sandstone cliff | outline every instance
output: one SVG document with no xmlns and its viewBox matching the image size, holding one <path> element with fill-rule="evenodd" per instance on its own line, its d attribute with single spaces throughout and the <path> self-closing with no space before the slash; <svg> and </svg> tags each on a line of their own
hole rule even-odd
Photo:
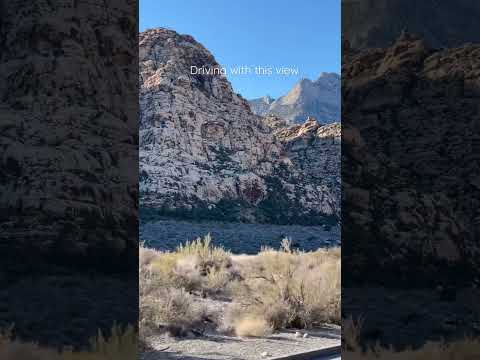
<svg viewBox="0 0 480 360">
<path fill-rule="evenodd" d="M 290 136 L 275 134 L 267 120 L 252 113 L 247 101 L 233 91 L 227 79 L 221 75 L 202 75 L 189 73 L 192 66 L 216 69 L 220 66 L 205 48 L 188 35 L 181 35 L 167 29 L 153 29 L 140 34 L 140 176 L 141 206 L 158 214 L 188 217 L 210 217 L 215 219 L 285 223 L 292 222 L 317 223 L 333 220 L 339 216 L 338 179 L 320 176 L 317 171 L 304 171 L 312 157 L 322 156 L 323 145 L 334 148 L 332 161 L 339 161 L 339 132 L 335 133 L 332 139 L 326 140 L 315 121 L 309 121 L 310 131 L 298 126 Z M 315 152 L 318 145 L 322 150 Z"/>
</svg>

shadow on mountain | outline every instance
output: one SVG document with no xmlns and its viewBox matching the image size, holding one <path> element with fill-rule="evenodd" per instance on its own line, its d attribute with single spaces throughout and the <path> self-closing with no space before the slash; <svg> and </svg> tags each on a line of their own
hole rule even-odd
<svg viewBox="0 0 480 360">
<path fill-rule="evenodd" d="M 471 44 L 449 49 L 435 49 L 418 36 L 403 32 L 390 47 L 367 49 L 351 48 L 348 38 L 344 38 L 342 72 L 342 308 L 344 318 L 364 318 L 361 339 L 363 344 L 393 345 L 397 348 L 418 347 L 428 341 L 445 339 L 451 341 L 469 336 L 480 336 L 480 313 L 474 299 L 478 296 L 479 262 L 480 247 L 478 242 L 480 193 L 478 182 L 480 174 L 479 155 L 480 46 Z"/>
<path fill-rule="evenodd" d="M 138 69 L 136 3 L 127 0 L 118 2 L 40 1 L 26 2 L 16 1 L 1 3 L 0 40 L 3 49 L 0 58 L 0 114 L 1 122 L 0 145 L 2 149 L 0 189 L 0 325 L 8 328 L 13 324 L 13 335 L 19 340 L 57 347 L 85 348 L 100 329 L 107 336 L 113 325 L 137 324 L 138 315 L 138 182 L 136 170 L 138 166 L 138 88 Z"/>
</svg>

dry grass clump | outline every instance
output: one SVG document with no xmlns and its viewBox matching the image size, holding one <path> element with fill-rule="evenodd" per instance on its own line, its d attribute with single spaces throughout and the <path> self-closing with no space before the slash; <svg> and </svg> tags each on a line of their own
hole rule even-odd
<svg viewBox="0 0 480 360">
<path fill-rule="evenodd" d="M 234 325 L 235 335 L 243 337 L 262 337 L 267 335 L 271 333 L 272 329 L 266 320 L 262 318 L 249 315 L 240 318 L 235 321 Z"/>
<path fill-rule="evenodd" d="M 414 350 L 410 349 L 402 351 L 395 351 L 392 347 L 388 348 L 377 345 L 364 350 L 359 343 L 359 336 L 361 329 L 362 321 L 353 321 L 351 318 L 343 321 L 342 331 L 343 331 L 344 342 L 342 350 L 342 357 L 354 360 L 367 360 L 371 359 L 380 360 L 401 360 L 405 359 L 412 360 L 428 360 L 432 359 L 439 360 L 469 360 L 480 359 L 480 339 L 469 338 L 448 343 L 444 342 L 428 342 L 422 348 Z"/>
<path fill-rule="evenodd" d="M 16 340 L 12 340 L 9 330 L 0 333 L 0 359 L 37 360 L 130 360 L 138 357 L 138 341 L 137 334 L 133 327 L 129 327 L 123 330 L 115 326 L 112 329 L 110 338 L 106 338 L 100 333 L 91 340 L 91 349 L 88 351 L 81 351 L 75 352 L 70 349 L 65 349 L 60 351 L 39 346 L 33 343 L 27 343 Z"/>
<path fill-rule="evenodd" d="M 219 247 L 213 246 L 211 242 L 211 237 L 209 234 L 203 238 L 199 238 L 184 245 L 181 244 L 177 249 L 176 253 L 180 256 L 185 257 L 195 257 L 198 259 L 200 268 L 202 272 L 206 272 L 210 269 L 215 268 L 213 269 L 227 268 L 232 265 L 230 253 Z"/>
</svg>

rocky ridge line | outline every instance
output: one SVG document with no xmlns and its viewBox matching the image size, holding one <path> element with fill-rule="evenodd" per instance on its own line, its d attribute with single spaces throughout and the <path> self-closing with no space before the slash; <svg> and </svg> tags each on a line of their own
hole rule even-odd
<svg viewBox="0 0 480 360">
<path fill-rule="evenodd" d="M 322 73 L 316 80 L 302 79 L 285 95 L 275 100 L 269 97 L 250 100 L 249 103 L 254 113 L 261 116 L 270 115 L 277 115 L 287 120 L 290 124 L 301 123 L 305 121 L 309 116 L 314 117 L 322 124 L 337 122 L 340 120 L 340 76 L 335 73 Z"/>
</svg>

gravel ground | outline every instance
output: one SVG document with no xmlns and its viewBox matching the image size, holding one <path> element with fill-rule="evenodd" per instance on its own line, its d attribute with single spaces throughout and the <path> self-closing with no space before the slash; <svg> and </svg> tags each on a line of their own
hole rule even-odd
<svg viewBox="0 0 480 360">
<path fill-rule="evenodd" d="M 331 325 L 320 329 L 309 330 L 307 338 L 295 337 L 295 331 L 287 331 L 276 333 L 264 338 L 244 338 L 214 334 L 208 335 L 200 338 L 174 339 L 164 336 L 151 337 L 148 342 L 153 349 L 140 355 L 142 360 L 178 359 L 191 360 L 247 360 L 270 359 L 276 357 L 340 345 L 340 327 Z M 306 331 L 301 330 L 302 335 Z"/>
</svg>

